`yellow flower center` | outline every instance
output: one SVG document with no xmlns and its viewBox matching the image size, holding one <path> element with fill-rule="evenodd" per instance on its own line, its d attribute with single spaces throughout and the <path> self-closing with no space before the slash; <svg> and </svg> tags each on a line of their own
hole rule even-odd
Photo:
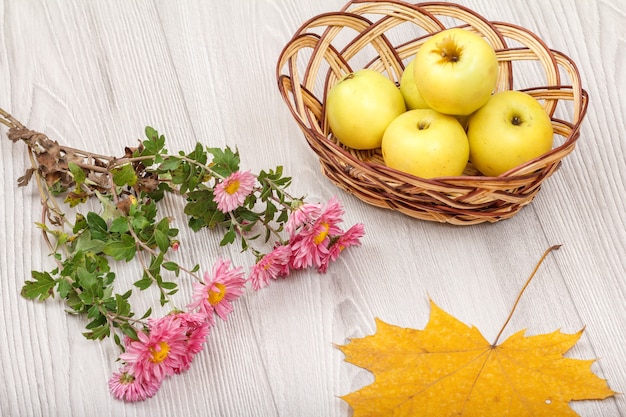
<svg viewBox="0 0 626 417">
<path fill-rule="evenodd" d="M 214 286 L 217 290 L 218 291 L 210 290 L 208 292 L 208 302 L 213 306 L 217 305 L 220 301 L 221 302 L 226 295 L 226 287 L 224 284 L 220 283 L 215 283 Z"/>
<path fill-rule="evenodd" d="M 152 356 L 151 361 L 154 363 L 160 363 L 164 361 L 167 357 L 170 350 L 170 346 L 166 342 L 162 341 L 158 343 L 158 348 L 150 348 L 150 352 Z"/>
<path fill-rule="evenodd" d="M 315 237 L 314 242 L 317 245 L 321 244 L 324 241 L 328 234 L 329 230 L 329 224 L 325 222 L 324 221 L 321 225 L 323 230 Z"/>
<path fill-rule="evenodd" d="M 240 186 L 241 185 L 239 180 L 233 180 L 228 183 L 229 184 L 225 187 L 225 191 L 229 194 L 231 195 L 236 193 L 239 190 Z"/>
</svg>

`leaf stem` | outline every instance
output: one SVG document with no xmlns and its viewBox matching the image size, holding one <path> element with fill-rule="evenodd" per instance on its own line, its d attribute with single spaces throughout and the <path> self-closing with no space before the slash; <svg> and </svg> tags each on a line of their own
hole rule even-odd
<svg viewBox="0 0 626 417">
<path fill-rule="evenodd" d="M 170 155 L 171 157 L 180 159 L 182 161 L 186 162 L 203 170 L 211 176 L 224 181 L 225 177 L 214 170 L 208 165 L 203 164 L 195 160 L 184 155 Z"/>
<path fill-rule="evenodd" d="M 560 244 L 549 247 L 544 253 L 537 263 L 531 274 L 524 285 L 519 293 L 515 302 L 505 322 L 497 335 L 495 340 L 492 344 L 492 346 L 496 346 L 501 336 L 511 319 L 519 303 L 522 296 L 527 288 L 534 277 L 540 266 L 543 262 L 547 255 L 554 250 L 558 250 L 561 246 Z"/>
</svg>

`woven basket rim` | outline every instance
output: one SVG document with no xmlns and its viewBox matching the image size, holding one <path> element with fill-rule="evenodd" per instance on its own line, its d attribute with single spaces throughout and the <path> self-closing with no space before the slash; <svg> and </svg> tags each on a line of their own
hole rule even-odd
<svg viewBox="0 0 626 417">
<path fill-rule="evenodd" d="M 508 178 L 517 176 L 516 172 L 528 165 L 557 153 L 572 145 L 578 138 L 580 127 L 588 107 L 588 93 L 581 85 L 579 92 L 581 99 L 581 107 L 578 120 L 572 124 L 572 134 L 562 143 L 543 155 L 498 176 L 488 176 L 482 175 L 470 176 L 466 175 L 445 177 L 440 177 L 436 179 L 428 179 L 409 175 L 427 182 L 437 182 L 443 179 L 451 179 L 460 177 L 466 179 L 471 177 L 476 181 L 504 181 Z M 465 11 L 473 13 L 468 7 L 456 3 L 438 2 L 424 2 L 412 4 L 397 0 L 351 0 L 338 12 L 324 12 L 310 18 L 301 25 L 281 52 L 281 58 L 285 53 L 287 46 L 300 36 L 311 36 L 303 32 L 311 23 L 325 16 L 332 17 L 338 14 L 350 15 L 365 19 L 364 17 L 347 11 L 349 7 L 355 4 L 380 3 L 399 5 L 416 9 L 424 8 L 430 6 L 436 6 L 461 9 Z M 495 20 L 491 21 L 483 18 L 484 22 L 496 28 L 503 27 L 508 27 L 534 34 L 523 27 L 512 23 Z M 545 42 L 535 35 L 537 40 L 553 53 L 568 61 L 573 70 L 575 75 L 579 75 L 578 69 L 574 61 L 562 52 L 548 47 Z M 373 164 L 370 162 L 362 161 L 354 157 L 342 147 L 328 140 L 328 137 L 320 135 L 319 139 L 342 151 L 357 164 Z M 554 90 L 568 88 L 574 89 L 574 85 L 562 85 L 558 86 L 543 86 L 519 89 L 519 91 L 530 92 L 540 90 Z M 280 59 L 276 66 L 276 76 L 278 81 L 279 89 L 283 92 L 283 84 L 281 80 L 288 76 L 281 73 L 284 63 Z M 523 50 L 527 48 L 517 47 L 505 49 L 508 51 L 517 50 Z M 425 38 L 432 36 L 435 32 L 421 36 Z M 552 117 L 550 119 L 560 122 L 566 122 Z M 404 175 L 405 173 L 385 167 Z M 322 100 L 323 109 L 326 101 Z M 441 30 L 449 29 L 444 26 Z M 497 54 L 503 50 L 496 50 Z M 425 13 L 431 14 L 427 10 Z M 459 25 L 463 27 L 468 25 Z"/>
</svg>

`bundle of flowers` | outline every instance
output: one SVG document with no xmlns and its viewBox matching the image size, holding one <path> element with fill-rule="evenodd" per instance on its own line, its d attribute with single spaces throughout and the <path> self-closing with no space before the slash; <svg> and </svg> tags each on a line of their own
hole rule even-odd
<svg viewBox="0 0 626 417">
<path fill-rule="evenodd" d="M 342 226 L 344 211 L 341 203 L 334 197 L 323 203 L 311 203 L 286 191 L 291 182 L 280 167 L 255 173 L 240 169 L 240 157 L 237 149 L 208 147 L 199 143 L 189 152 L 170 153 L 165 146 L 165 137 L 150 126 L 145 129 L 145 138 L 135 147 L 127 147 L 122 157 L 105 156 L 64 146 L 42 134 L 29 129 L 0 108 L 0 122 L 8 127 L 7 135 L 11 141 L 24 143 L 28 147 L 31 166 L 17 182 L 22 187 L 34 180 L 41 195 L 42 219 L 38 224 L 56 266 L 50 271 L 32 271 L 31 279 L 26 280 L 21 293 L 25 298 L 42 301 L 57 296 L 64 301 L 69 313 L 86 316 L 87 322 L 84 337 L 98 341 L 111 337 L 120 350 L 117 360 L 122 364 L 107 383 L 113 396 L 124 401 L 140 401 L 154 396 L 164 379 L 187 370 L 218 319 L 225 320 L 234 309 L 234 302 L 249 288 L 258 290 L 296 271 L 313 268 L 323 274 L 344 249 L 360 244 L 365 229 L 360 222 L 345 230 Z M 178 232 L 171 217 L 159 215 L 159 203 L 168 195 L 182 198 L 188 227 L 195 231 L 207 228 L 219 230 L 221 246 L 237 243 L 255 256 L 248 271 L 226 259 L 216 259 L 212 268 L 186 267 L 175 261 L 172 252 L 179 249 Z M 116 275 L 111 266 L 122 261 L 137 261 L 141 268 L 141 277 L 134 282 L 132 288 L 120 294 L 115 291 Z M 150 293 L 149 288 L 156 289 L 159 305 L 169 313 L 157 317 L 151 306 L 142 314 L 135 313 L 130 295 Z M 172 296 L 185 284 L 192 286 L 192 298 L 179 306 Z"/>
</svg>

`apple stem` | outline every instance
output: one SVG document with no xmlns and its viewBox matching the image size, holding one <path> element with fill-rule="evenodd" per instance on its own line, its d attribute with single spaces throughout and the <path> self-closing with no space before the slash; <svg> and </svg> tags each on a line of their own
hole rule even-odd
<svg viewBox="0 0 626 417">
<path fill-rule="evenodd" d="M 437 44 L 438 51 L 440 56 L 441 56 L 442 62 L 455 63 L 459 61 L 462 53 L 463 48 L 459 46 L 453 38 L 447 37 Z"/>
<path fill-rule="evenodd" d="M 505 328 L 506 328 L 512 317 L 522 296 L 532 280 L 539 268 L 542 263 L 549 253 L 554 250 L 558 250 L 561 246 L 560 244 L 552 246 L 545 251 L 540 259 L 518 295 L 516 300 L 512 308 L 510 313 L 492 345 L 492 348 L 496 346 Z"/>
</svg>

